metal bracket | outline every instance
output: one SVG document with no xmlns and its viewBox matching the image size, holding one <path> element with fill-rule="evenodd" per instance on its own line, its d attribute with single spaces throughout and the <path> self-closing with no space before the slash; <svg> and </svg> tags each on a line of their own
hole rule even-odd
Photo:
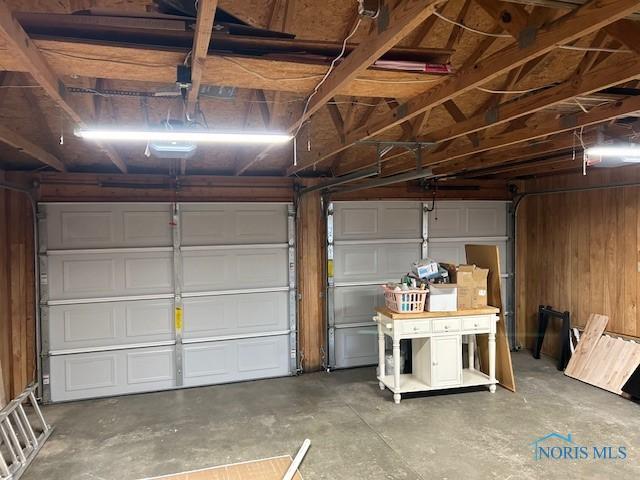
<svg viewBox="0 0 640 480">
<path fill-rule="evenodd" d="M 174 358 L 175 378 L 176 386 L 182 386 L 184 381 L 183 362 L 183 335 L 184 321 L 182 291 L 182 262 L 181 247 L 180 224 L 180 207 L 178 203 L 172 203 L 172 224 L 173 256 L 174 303 L 174 315 L 175 349 Z"/>
<path fill-rule="evenodd" d="M 288 297 L 289 309 L 289 324 L 290 374 L 295 376 L 299 371 L 299 367 L 297 337 L 297 301 L 298 297 L 297 288 L 296 242 L 296 208 L 292 203 L 287 206 L 288 212 L 287 222 L 288 236 L 288 279 L 289 293 Z"/>
<path fill-rule="evenodd" d="M 326 269 L 327 275 L 327 296 L 326 300 L 327 322 L 327 338 L 328 358 L 325 358 L 323 366 L 328 372 L 331 369 L 335 368 L 335 290 L 334 267 L 334 206 L 333 202 L 327 203 L 326 218 L 327 242 L 327 265 Z"/>
</svg>

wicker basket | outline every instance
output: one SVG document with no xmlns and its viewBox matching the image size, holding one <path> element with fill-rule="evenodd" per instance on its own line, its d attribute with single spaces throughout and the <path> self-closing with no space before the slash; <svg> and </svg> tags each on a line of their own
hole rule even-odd
<svg viewBox="0 0 640 480">
<path fill-rule="evenodd" d="M 396 292 L 393 288 L 383 285 L 386 307 L 395 312 L 400 313 L 423 312 L 424 308 L 428 290 L 412 289 Z"/>
</svg>

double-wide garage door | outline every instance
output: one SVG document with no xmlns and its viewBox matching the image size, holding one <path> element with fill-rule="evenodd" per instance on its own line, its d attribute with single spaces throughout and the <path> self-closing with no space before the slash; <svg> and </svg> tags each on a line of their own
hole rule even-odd
<svg viewBox="0 0 640 480">
<path fill-rule="evenodd" d="M 377 339 L 375 325 L 372 321 L 373 308 L 384 303 L 380 285 L 390 281 L 397 282 L 409 269 L 412 262 L 426 256 L 441 262 L 460 264 L 466 262 L 465 243 L 499 245 L 503 275 L 503 296 L 509 304 L 511 295 L 507 287 L 509 283 L 508 253 L 507 203 L 488 201 L 441 201 L 433 210 L 431 202 L 335 202 L 329 206 L 328 227 L 328 250 L 330 263 L 328 285 L 328 324 L 329 368 L 343 368 L 377 363 Z"/>
<path fill-rule="evenodd" d="M 288 375 L 296 370 L 296 348 L 294 220 L 292 206 L 287 204 L 44 204 L 40 206 L 40 258 L 42 303 L 43 377 L 45 397 L 52 402 Z"/>
</svg>

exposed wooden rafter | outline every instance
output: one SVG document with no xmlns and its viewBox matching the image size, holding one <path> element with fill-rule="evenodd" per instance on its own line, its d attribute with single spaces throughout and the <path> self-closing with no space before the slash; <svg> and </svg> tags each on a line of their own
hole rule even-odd
<svg viewBox="0 0 640 480">
<path fill-rule="evenodd" d="M 519 34 L 519 41 L 493 54 L 471 67 L 461 69 L 456 75 L 448 78 L 424 93 L 410 99 L 392 111 L 369 121 L 364 125 L 348 134 L 346 140 L 324 148 L 309 159 L 288 170 L 289 174 L 297 173 L 326 159 L 362 140 L 373 137 L 391 128 L 455 97 L 469 91 L 553 50 L 559 45 L 566 44 L 600 29 L 640 9 L 640 3 L 636 0 L 591 0 L 590 2 L 567 14 L 545 27 L 537 30 L 534 36 L 526 36 L 527 29 Z"/>
<path fill-rule="evenodd" d="M 427 155 L 423 161 L 423 166 L 428 167 L 445 163 L 452 160 L 499 148 L 508 146 L 558 133 L 576 130 L 640 111 L 640 96 L 633 96 L 617 102 L 593 108 L 587 112 L 563 116 L 558 118 L 552 118 L 548 115 L 536 115 L 523 127 L 513 131 L 507 130 L 482 141 L 480 144 L 448 149 L 438 154 Z M 410 169 L 404 166 L 390 171 L 386 169 L 385 174 L 395 174 Z"/>
<path fill-rule="evenodd" d="M 322 107 L 341 90 L 344 85 L 350 83 L 386 52 L 415 29 L 434 12 L 442 0 L 407 0 L 398 4 L 393 10 L 389 11 L 386 3 L 381 6 L 385 11 L 380 13 L 380 18 L 385 20 L 384 25 L 379 23 L 379 28 L 371 30 L 361 42 L 343 61 L 334 68 L 322 84 L 315 90 L 304 111 L 298 118 L 287 127 L 286 131 L 290 133 L 296 133 L 300 126 Z M 269 153 L 270 149 L 265 149 L 249 163 L 238 170 L 238 174 L 242 174 L 254 163 L 262 159 Z"/>
<path fill-rule="evenodd" d="M 187 108 L 190 115 L 194 115 L 201 85 L 204 67 L 207 58 L 214 22 L 215 12 L 218 4 L 218 0 L 199 0 L 194 36 L 193 47 L 191 53 L 191 79 L 192 85 L 187 96 Z"/>
<path fill-rule="evenodd" d="M 49 66 L 47 62 L 17 21 L 4 0 L 0 0 L 0 33 L 5 37 L 5 41 L 10 45 L 14 55 L 20 58 L 22 64 L 35 80 L 56 103 L 63 110 L 70 116 L 72 120 L 80 126 L 86 126 L 84 119 L 67 101 L 65 97 L 65 87 L 63 82 Z M 101 145 L 100 147 L 121 172 L 127 172 L 127 167 L 119 154 L 111 146 Z"/>
<path fill-rule="evenodd" d="M 0 141 L 9 145 L 27 155 L 43 163 L 52 167 L 57 170 L 62 171 L 66 169 L 64 164 L 56 157 L 34 143 L 15 132 L 5 127 L 0 125 Z"/>
</svg>

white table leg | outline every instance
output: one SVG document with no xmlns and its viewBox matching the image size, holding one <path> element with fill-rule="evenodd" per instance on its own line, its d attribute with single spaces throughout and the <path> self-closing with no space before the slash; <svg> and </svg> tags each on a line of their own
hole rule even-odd
<svg viewBox="0 0 640 480">
<path fill-rule="evenodd" d="M 379 322 L 377 327 L 378 333 L 378 343 L 379 365 L 379 377 L 384 378 L 386 374 L 385 369 L 385 337 L 383 331 L 382 326 Z M 385 390 L 385 386 L 383 382 L 379 380 L 379 386 L 381 390 Z"/>
<path fill-rule="evenodd" d="M 468 335 L 468 367 L 470 371 L 476 370 L 475 369 L 475 345 L 476 339 L 475 334 L 470 334 L 472 335 Z"/>
<path fill-rule="evenodd" d="M 400 403 L 401 396 L 399 392 L 400 388 L 400 340 L 395 338 L 393 340 L 393 349 L 394 371 L 394 395 L 393 397 L 396 404 Z"/>
<path fill-rule="evenodd" d="M 496 368 L 496 334 L 493 332 L 488 334 L 489 366 L 489 379 L 491 383 L 489 389 L 492 394 L 496 391 L 496 380 L 495 376 Z"/>
</svg>

